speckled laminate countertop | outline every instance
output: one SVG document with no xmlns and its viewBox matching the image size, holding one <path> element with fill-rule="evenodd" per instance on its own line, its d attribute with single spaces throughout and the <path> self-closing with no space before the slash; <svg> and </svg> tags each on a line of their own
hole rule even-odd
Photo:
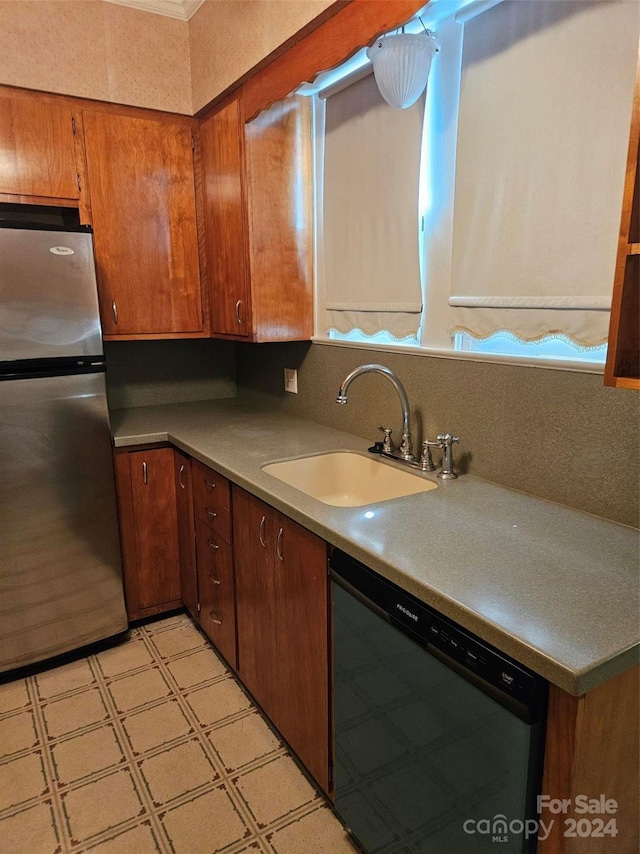
<svg viewBox="0 0 640 854">
<path fill-rule="evenodd" d="M 111 420 L 115 446 L 122 447 L 167 441 L 206 464 L 400 586 L 572 694 L 580 695 L 639 661 L 639 542 L 636 530 L 466 475 L 444 483 L 431 475 L 417 475 L 437 482 L 437 490 L 357 508 L 335 508 L 312 498 L 261 470 L 266 463 L 327 451 L 342 450 L 366 452 L 366 440 L 317 424 L 233 400 L 220 400 L 111 411 Z"/>
</svg>

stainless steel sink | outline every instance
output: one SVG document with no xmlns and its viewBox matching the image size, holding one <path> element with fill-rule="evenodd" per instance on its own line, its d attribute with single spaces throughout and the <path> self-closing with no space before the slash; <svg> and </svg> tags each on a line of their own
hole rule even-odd
<svg viewBox="0 0 640 854">
<path fill-rule="evenodd" d="M 338 451 L 264 465 L 262 470 L 319 501 L 333 506 L 344 507 L 362 506 L 400 497 L 429 491 L 436 488 L 436 484 L 413 472 L 401 470 L 374 457 L 370 457 L 354 452 Z"/>
</svg>

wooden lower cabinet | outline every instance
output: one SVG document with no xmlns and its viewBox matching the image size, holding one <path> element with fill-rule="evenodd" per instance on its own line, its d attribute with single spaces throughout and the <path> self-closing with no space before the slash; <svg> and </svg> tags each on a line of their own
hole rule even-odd
<svg viewBox="0 0 640 854">
<path fill-rule="evenodd" d="M 198 581 L 196 555 L 192 474 L 192 459 L 176 449 L 174 455 L 175 488 L 177 505 L 177 527 L 180 568 L 180 582 L 182 602 L 193 618 L 197 620 L 199 612 Z"/>
<path fill-rule="evenodd" d="M 233 487 L 238 649 L 238 673 L 245 685 L 322 788 L 329 792 L 329 644 L 327 547 L 324 541 L 243 490 Z"/>
<path fill-rule="evenodd" d="M 130 621 L 181 606 L 180 558 L 177 531 L 177 513 L 173 449 L 168 447 L 130 451 L 116 451 L 115 460 L 127 611 Z"/>
</svg>

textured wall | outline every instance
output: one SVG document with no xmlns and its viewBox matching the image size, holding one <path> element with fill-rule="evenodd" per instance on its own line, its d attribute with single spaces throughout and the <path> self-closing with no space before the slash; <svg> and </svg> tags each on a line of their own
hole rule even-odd
<svg viewBox="0 0 640 854">
<path fill-rule="evenodd" d="M 194 112 L 199 110 L 304 26 L 333 4 L 334 0 L 206 0 L 189 23 L 192 82 L 192 100 Z"/>
<path fill-rule="evenodd" d="M 188 23 L 96 0 L 0 0 L 0 83 L 181 113 L 192 114 Z"/>
<path fill-rule="evenodd" d="M 454 453 L 458 465 L 483 478 L 629 525 L 638 526 L 639 440 L 640 399 L 637 392 L 605 388 L 599 375 L 400 354 L 314 344 L 237 345 L 238 395 L 258 398 L 283 410 L 371 440 L 379 438 L 378 425 L 391 426 L 397 441 L 401 425 L 399 400 L 389 381 L 373 374 L 359 378 L 350 389 L 348 406 L 334 404 L 340 382 L 351 369 L 367 362 L 379 362 L 396 371 L 406 388 L 412 408 L 415 441 L 449 430 L 462 438 Z M 283 393 L 283 367 L 299 368 L 299 395 Z"/>
<path fill-rule="evenodd" d="M 213 340 L 167 340 L 169 341 L 105 342 L 105 351 L 107 362 L 107 386 L 110 407 L 114 409 L 232 397 L 236 395 L 235 376 L 235 349 L 233 343 Z"/>
</svg>

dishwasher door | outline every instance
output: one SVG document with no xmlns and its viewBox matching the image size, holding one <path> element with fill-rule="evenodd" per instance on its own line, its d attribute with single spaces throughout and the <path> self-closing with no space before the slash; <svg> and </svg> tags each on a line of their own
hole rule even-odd
<svg viewBox="0 0 640 854">
<path fill-rule="evenodd" d="M 334 572 L 334 640 L 335 810 L 349 831 L 368 854 L 496 854 L 522 854 L 536 850 L 535 803 L 539 790 L 543 750 L 544 720 L 539 696 L 529 713 L 516 704 L 520 717 L 484 691 L 483 680 L 470 673 L 471 682 L 457 663 L 419 639 L 410 631 L 389 621 L 388 612 Z M 490 653 L 475 637 L 449 628 L 439 615 L 425 630 L 435 633 L 434 625 L 447 627 L 446 642 L 467 645 L 472 657 Z M 403 592 L 400 607 L 412 622 L 423 606 Z M 393 586 L 381 579 L 386 596 Z M 503 677 L 511 674 L 503 665 Z"/>
</svg>

